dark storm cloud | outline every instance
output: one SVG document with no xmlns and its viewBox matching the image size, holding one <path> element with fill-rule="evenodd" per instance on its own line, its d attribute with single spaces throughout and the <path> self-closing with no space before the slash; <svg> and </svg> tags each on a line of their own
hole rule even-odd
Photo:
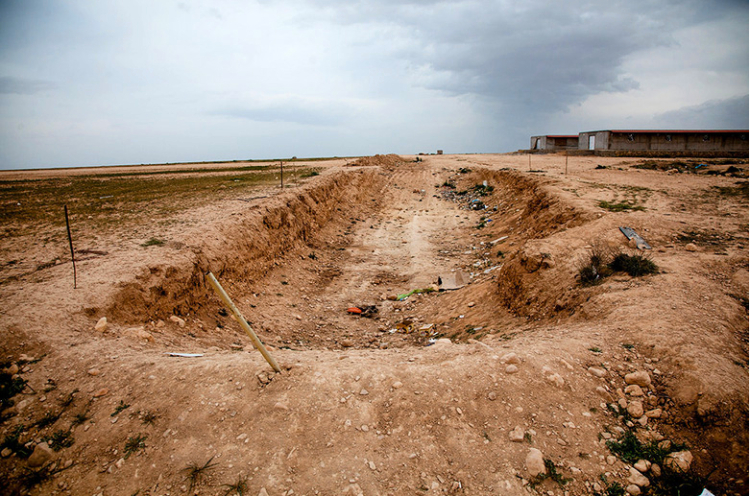
<svg viewBox="0 0 750 496">
<path fill-rule="evenodd" d="M 677 2 L 644 0 L 604 2 L 583 1 L 559 3 L 536 1 L 523 2 L 421 1 L 338 2 L 330 0 L 314 1 L 336 22 L 350 24 L 379 22 L 402 27 L 401 35 L 409 40 L 408 47 L 394 54 L 406 59 L 415 73 L 414 82 L 426 88 L 444 91 L 454 95 L 474 94 L 515 113 L 517 117 L 533 118 L 537 114 L 564 110 L 583 101 L 592 94 L 625 92 L 640 88 L 638 78 L 625 73 L 622 63 L 639 52 L 656 47 L 674 44 L 672 33 L 678 28 L 724 16 L 733 11 L 743 12 L 742 2 L 724 1 L 708 9 L 703 2 Z"/>
<path fill-rule="evenodd" d="M 699 129 L 748 129 L 748 111 L 750 104 L 749 95 L 721 100 L 713 100 L 694 106 L 690 106 L 661 114 L 654 121 L 661 127 L 674 129 L 678 128 Z"/>
</svg>

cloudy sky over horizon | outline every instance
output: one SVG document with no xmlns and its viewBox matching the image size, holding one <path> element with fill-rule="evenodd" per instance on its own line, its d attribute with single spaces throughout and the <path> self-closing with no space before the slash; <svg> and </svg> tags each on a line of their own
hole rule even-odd
<svg viewBox="0 0 750 496">
<path fill-rule="evenodd" d="M 447 153 L 504 152 L 527 148 L 532 134 L 572 134 L 593 129 L 748 129 L 748 2 L 744 0 L 517 1 L 353 0 L 160 1 L 2 0 L 0 4 L 0 169 L 246 159 L 432 152 L 439 148 Z"/>
</svg>

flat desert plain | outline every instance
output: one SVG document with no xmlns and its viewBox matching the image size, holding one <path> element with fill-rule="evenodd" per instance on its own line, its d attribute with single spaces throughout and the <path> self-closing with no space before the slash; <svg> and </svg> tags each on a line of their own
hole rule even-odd
<svg viewBox="0 0 750 496">
<path fill-rule="evenodd" d="M 283 189 L 277 163 L 181 164 L 0 173 L 0 333 L 2 397 L 0 478 L 6 494 L 58 495 L 320 495 L 543 494 L 547 495 L 698 494 L 706 488 L 716 495 L 748 494 L 748 165 L 747 160 L 500 154 L 377 157 L 285 162 Z M 205 279 L 211 271 L 282 369 L 276 374 Z M 619 228 L 631 227 L 651 248 L 639 249 Z M 75 257 L 75 282 L 64 212 L 66 205 Z"/>
</svg>

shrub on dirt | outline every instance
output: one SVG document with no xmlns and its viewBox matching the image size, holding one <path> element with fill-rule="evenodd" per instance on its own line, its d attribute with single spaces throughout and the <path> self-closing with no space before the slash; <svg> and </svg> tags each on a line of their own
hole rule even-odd
<svg viewBox="0 0 750 496">
<path fill-rule="evenodd" d="M 614 257 L 614 258 L 609 264 L 610 269 L 615 272 L 625 272 L 634 277 L 658 273 L 659 269 L 649 257 L 638 254 L 632 255 L 628 255 L 624 253 L 620 253 Z"/>
</svg>

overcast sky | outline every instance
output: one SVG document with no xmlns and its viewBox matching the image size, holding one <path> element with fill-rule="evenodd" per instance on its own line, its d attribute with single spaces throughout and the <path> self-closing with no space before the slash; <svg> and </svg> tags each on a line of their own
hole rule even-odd
<svg viewBox="0 0 750 496">
<path fill-rule="evenodd" d="M 748 0 L 509 1 L 357 0 L 214 1 L 92 0 L 0 0 L 0 169 L 288 157 L 337 156 L 444 151 L 448 153 L 505 152 L 527 147 L 532 134 L 569 134 L 598 129 L 748 129 Z"/>
</svg>

